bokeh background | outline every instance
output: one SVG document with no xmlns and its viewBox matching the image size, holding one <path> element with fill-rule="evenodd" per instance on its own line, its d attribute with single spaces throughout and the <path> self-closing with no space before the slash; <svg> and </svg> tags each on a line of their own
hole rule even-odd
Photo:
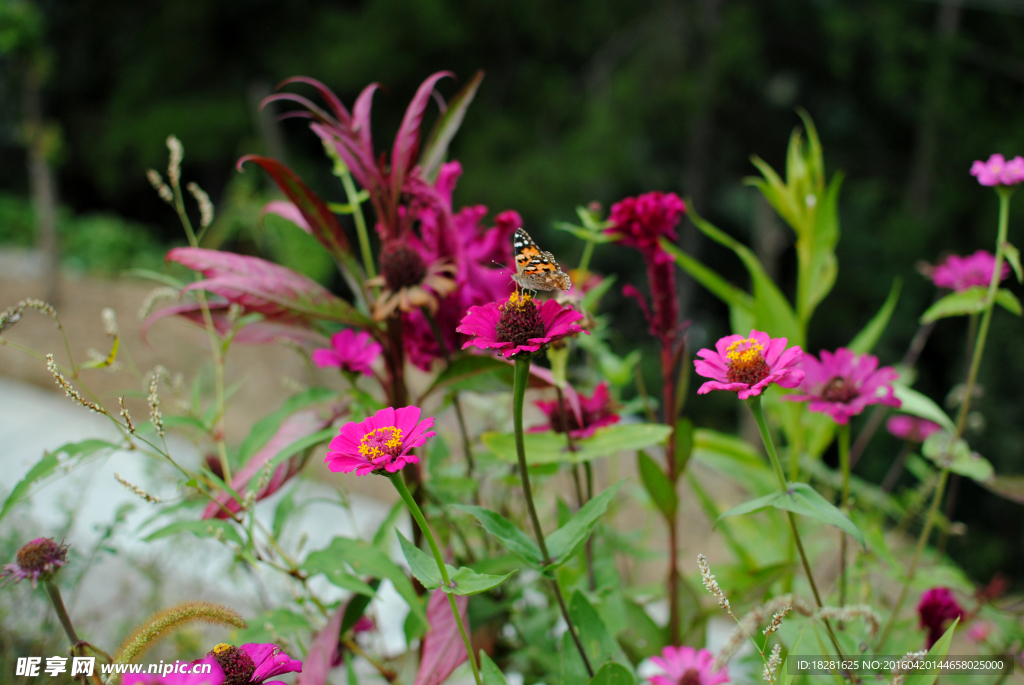
<svg viewBox="0 0 1024 685">
<path fill-rule="evenodd" d="M 997 199 L 967 174 L 972 161 L 998 151 L 1009 156 L 1024 152 L 1024 1 L 810 0 L 369 0 L 358 2 L 239 0 L 171 0 L 157 3 L 120 0 L 0 0 L 0 280 L 36 282 L 37 295 L 61 299 L 54 268 L 99 298 L 127 268 L 160 268 L 166 247 L 183 241 L 179 225 L 145 180 L 145 169 L 166 166 L 165 137 L 175 133 L 185 144 L 184 175 L 210 192 L 220 215 L 205 245 L 276 259 L 341 291 L 328 260 L 312 240 L 258 214 L 273 192 L 260 173 L 236 173 L 233 163 L 244 153 L 263 153 L 282 158 L 328 200 L 343 197 L 317 140 L 298 119 L 280 122 L 256 105 L 282 79 L 299 73 L 321 79 L 349 103 L 372 80 L 384 85 L 375 102 L 374 123 L 378 149 L 389 141 L 415 88 L 430 72 L 447 68 L 464 83 L 480 68 L 487 74 L 450 152 L 464 167 L 454 203 L 520 211 L 535 238 L 571 266 L 581 247 L 551 223 L 575 218 L 574 207 L 597 200 L 606 208 L 624 196 L 651 190 L 676 191 L 717 224 L 751 245 L 787 289 L 792 290 L 791 233 L 742 178 L 753 173 L 751 153 L 780 169 L 799 106 L 807 109 L 821 133 L 828 173 L 843 172 L 839 279 L 810 328 L 811 352 L 847 343 L 881 304 L 895 277 L 904 280 L 898 311 L 877 351 L 885 364 L 900 361 L 934 292 L 919 263 L 993 246 Z M 999 311 L 986 355 L 971 443 L 1004 474 L 1024 471 L 1022 321 Z M 955 515 L 967 532 L 950 540 L 950 551 L 980 584 L 1003 572 L 1019 589 L 1024 577 L 1024 519 L 1020 506 L 964 482 Z M 938 401 L 963 377 L 966 322 L 958 319 L 938 323 L 921 357 L 918 387 Z M 683 279 L 680 295 L 697 345 L 727 332 L 727 312 L 711 295 Z M 618 352 L 652 349 L 638 310 L 615 290 L 606 302 L 616 324 Z M 747 273 L 729 252 L 706 240 L 684 218 L 680 245 L 743 286 Z M 644 270 L 638 254 L 598 248 L 593 268 L 642 287 Z M 736 406 L 725 398 L 691 399 L 688 410 L 697 424 L 727 429 L 737 426 Z M 900 446 L 881 435 L 858 466 L 861 475 L 879 480 Z M 1011 220 L 1010 240 L 1022 242 L 1020 199 Z M 654 355 L 647 355 L 651 386 L 656 384 Z M 451 79 L 439 87 L 447 97 L 459 87 Z"/>
</svg>

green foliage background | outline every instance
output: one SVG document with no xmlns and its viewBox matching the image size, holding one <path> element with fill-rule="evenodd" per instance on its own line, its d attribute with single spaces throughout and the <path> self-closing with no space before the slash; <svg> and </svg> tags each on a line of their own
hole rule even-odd
<svg viewBox="0 0 1024 685">
<path fill-rule="evenodd" d="M 883 363 L 898 362 L 934 292 L 916 270 L 917 261 L 992 247 L 997 200 L 967 174 L 971 162 L 998 150 L 1009 156 L 1024 152 L 1024 10 L 1012 0 L 973 0 L 960 6 L 910 0 L 584 0 L 548 3 L 535 0 L 373 0 L 340 3 L 321 0 L 181 0 L 133 4 L 122 0 L 39 0 L 37 22 L 14 20 L 25 3 L 0 0 L 0 190 L 0 235 L 6 243 L 28 243 L 18 197 L 27 195 L 19 93 L 26 64 L 21 36 L 44 71 L 44 111 L 58 126 L 60 145 L 54 154 L 61 198 L 70 217 L 107 211 L 123 218 L 89 219 L 100 228 L 63 231 L 66 251 L 88 254 L 103 236 L 136 236 L 140 245 L 177 240 L 177 227 L 144 178 L 145 169 L 166 164 L 165 136 L 175 133 L 186 145 L 185 170 L 234 218 L 223 239 L 230 250 L 263 253 L 327 279 L 330 263 L 307 255 L 316 246 L 294 241 L 273 225 L 253 234 L 260 193 L 254 171 L 239 178 L 232 165 L 240 154 L 273 151 L 255 116 L 254 95 L 293 74 L 322 79 L 348 103 L 367 82 L 380 81 L 374 124 L 379 147 L 389 140 L 415 87 L 431 71 L 450 68 L 464 82 L 480 67 L 487 75 L 451 151 L 464 167 L 455 202 L 520 210 L 535 237 L 571 265 L 579 248 L 567 235 L 549 229 L 553 220 L 573 220 L 575 206 L 595 199 L 607 206 L 626 195 L 656 189 L 692 196 L 702 216 L 757 247 L 754 226 L 764 222 L 756 190 L 742 186 L 753 153 L 780 169 L 797 105 L 807 108 L 821 133 L 829 175 L 840 168 L 847 174 L 840 201 L 842 228 L 837 286 L 819 309 L 809 335 L 809 351 L 835 347 L 850 339 L 880 306 L 895 276 L 906 282 L 897 313 L 878 350 Z M 972 441 L 1002 474 L 1023 471 L 1021 321 L 999 311 L 982 371 L 984 428 Z M 1024 528 L 1019 505 L 997 499 L 964 482 L 957 517 L 969 525 L 969 536 L 952 539 L 951 552 L 981 582 L 998 570 L 1024 580 Z M 936 399 L 963 376 L 965 323 L 960 319 L 939 322 L 922 358 L 920 389 Z M 341 199 L 317 141 L 298 120 L 281 124 L 286 160 L 326 198 Z M 727 331 L 727 312 L 713 297 L 693 286 L 684 288 L 684 313 L 694 321 L 691 342 L 702 345 Z M 731 253 L 705 239 L 684 219 L 680 245 L 743 286 L 746 273 Z M 642 285 L 640 255 L 598 248 L 594 267 Z M 688 405 L 696 424 L 729 428 L 736 421 L 732 403 L 710 397 Z M 857 470 L 879 479 L 899 446 L 878 440 Z M 616 295 L 608 298 L 621 331 L 644 329 L 636 307 Z M 788 249 L 777 264 L 790 295 L 796 260 Z M 1011 241 L 1021 242 L 1020 197 L 1009 228 Z M 649 342 L 620 335 L 620 353 Z M 152 250 L 140 248 L 122 258 L 149 260 Z M 116 270 L 85 259 L 85 269 Z"/>
</svg>

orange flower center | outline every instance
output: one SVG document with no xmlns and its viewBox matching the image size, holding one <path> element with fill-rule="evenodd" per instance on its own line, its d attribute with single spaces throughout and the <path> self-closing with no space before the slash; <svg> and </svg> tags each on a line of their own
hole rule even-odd
<svg viewBox="0 0 1024 685">
<path fill-rule="evenodd" d="M 359 454 L 371 462 L 375 464 L 383 460 L 388 460 L 395 457 L 400 453 L 402 445 L 402 431 L 395 426 L 390 426 L 375 429 L 367 433 L 362 437 L 359 449 Z"/>
<path fill-rule="evenodd" d="M 769 367 L 762 354 L 764 346 L 753 338 L 747 338 L 732 343 L 727 349 L 727 357 L 729 364 L 727 378 L 730 383 L 743 383 L 752 387 L 769 375 Z"/>
</svg>

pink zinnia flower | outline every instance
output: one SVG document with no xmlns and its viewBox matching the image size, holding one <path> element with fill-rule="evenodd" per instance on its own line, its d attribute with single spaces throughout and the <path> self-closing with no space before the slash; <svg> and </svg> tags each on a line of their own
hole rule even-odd
<svg viewBox="0 0 1024 685">
<path fill-rule="evenodd" d="M 124 676 L 123 685 L 283 685 L 282 681 L 268 679 L 285 673 L 302 671 L 302 662 L 291 658 L 273 643 L 250 643 L 237 647 L 222 643 L 214 647 L 205 658 L 193 662 L 188 666 L 177 668 L 182 672 L 165 675 L 145 674 L 129 674 Z M 210 664 L 209 674 L 191 673 L 193 667 L 201 664 Z"/>
<path fill-rule="evenodd" d="M 569 335 L 583 331 L 575 322 L 584 318 L 581 313 L 570 307 L 564 307 L 553 300 L 546 300 L 538 306 L 528 294 L 515 292 L 511 294 L 507 302 L 493 302 L 480 306 L 471 307 L 456 330 L 472 337 L 463 345 L 463 349 L 474 346 L 484 349 L 495 349 L 507 358 L 520 354 L 532 356 L 550 343 Z"/>
<path fill-rule="evenodd" d="M 121 685 L 223 685 L 226 678 L 224 670 L 211 655 L 202 659 L 189 662 L 175 662 L 173 671 L 166 674 L 124 674 Z M 209 665 L 209 672 L 204 674 L 205 669 L 204 665 Z"/>
<path fill-rule="evenodd" d="M 729 673 L 726 667 L 716 671 L 712 670 L 713 654 L 704 648 L 697 650 L 688 646 L 673 647 L 669 646 L 663 649 L 661 656 L 652 657 L 651 661 L 665 671 L 665 675 L 657 675 L 650 678 L 652 685 L 718 685 L 729 681 Z"/>
<path fill-rule="evenodd" d="M 371 365 L 380 355 L 382 351 L 382 346 L 373 340 L 368 332 L 357 332 L 351 329 L 345 329 L 331 336 L 331 348 L 321 348 L 314 351 L 312 355 L 313 362 L 320 368 L 335 367 L 350 373 L 359 373 L 366 376 L 372 375 Z"/>
<path fill-rule="evenodd" d="M 942 637 L 947 623 L 955 619 L 963 613 L 961 608 L 948 588 L 938 587 L 927 590 L 922 596 L 917 608 L 920 620 L 920 627 L 928 629 L 927 646 L 930 649 L 938 639 Z"/>
<path fill-rule="evenodd" d="M 798 368 L 803 353 L 799 345 L 786 349 L 787 338 L 772 338 L 766 333 L 751 329 L 750 336 L 732 335 L 724 337 L 717 341 L 715 350 L 702 349 L 696 354 L 701 358 L 694 361 L 697 374 L 714 380 L 706 382 L 698 389 L 698 394 L 706 394 L 713 390 L 737 391 L 739 400 L 759 395 L 763 390 L 773 383 L 785 388 L 794 388 L 804 379 L 804 371 Z"/>
<path fill-rule="evenodd" d="M 909 415 L 898 415 L 890 418 L 887 422 L 886 427 L 889 433 L 898 438 L 914 442 L 921 443 L 932 434 L 941 430 L 941 426 L 929 420 Z"/>
<path fill-rule="evenodd" d="M 349 422 L 340 429 L 340 434 L 330 442 L 325 461 L 331 471 L 346 473 L 353 471 L 359 476 L 382 470 L 395 473 L 409 463 L 418 463 L 419 458 L 410 452 L 436 433 L 427 430 L 433 426 L 434 418 L 419 420 L 421 409 L 412 405 L 397 409 L 385 408 L 361 422 Z"/>
<path fill-rule="evenodd" d="M 805 355 L 801 363 L 805 375 L 800 387 L 802 394 L 787 395 L 784 399 L 790 401 L 809 401 L 809 410 L 829 414 L 838 424 L 846 424 L 852 416 L 860 414 L 866 406 L 879 403 L 899 408 L 900 402 L 894 395 L 892 384 L 899 376 L 891 366 L 878 369 L 878 358 L 870 354 L 859 355 L 846 348 L 840 348 L 834 353 L 822 350 L 820 362 L 812 355 Z"/>
<path fill-rule="evenodd" d="M 1018 156 L 1007 162 L 1003 156 L 997 153 L 990 156 L 987 162 L 977 160 L 973 163 L 970 173 L 977 178 L 980 184 L 986 186 L 995 186 L 1000 185 L 1007 186 L 1017 184 L 1024 180 L 1024 158 Z"/>
<path fill-rule="evenodd" d="M 552 401 L 536 401 L 536 405 L 547 416 L 548 424 L 530 428 L 529 432 L 540 432 L 551 430 L 560 433 L 568 433 L 575 440 L 591 437 L 598 428 L 616 423 L 621 419 L 615 411 L 616 405 L 608 390 L 610 384 L 605 380 L 597 386 L 590 397 L 579 393 L 582 419 L 582 425 L 566 400 L 560 404 L 557 399 Z"/>
<path fill-rule="evenodd" d="M 936 266 L 927 268 L 926 271 L 936 287 L 947 288 L 958 292 L 977 286 L 983 286 L 987 287 L 990 283 L 995 266 L 995 256 L 984 250 L 979 250 L 973 254 L 965 257 L 952 255 Z M 1006 279 L 1009 274 L 1009 266 L 1003 263 L 999 281 Z"/>
<path fill-rule="evenodd" d="M 57 569 L 65 564 L 68 546 L 57 543 L 51 538 L 37 538 L 23 546 L 18 550 L 15 563 L 4 565 L 0 577 L 8 577 L 8 582 L 12 581 L 16 583 L 28 579 L 35 588 L 40 579 L 46 579 L 56 573 Z"/>
</svg>

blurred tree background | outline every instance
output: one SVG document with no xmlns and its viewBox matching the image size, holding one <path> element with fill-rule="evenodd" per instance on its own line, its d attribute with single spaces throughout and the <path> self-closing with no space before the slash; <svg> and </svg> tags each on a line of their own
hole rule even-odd
<svg viewBox="0 0 1024 685">
<path fill-rule="evenodd" d="M 838 283 L 812 324 L 810 351 L 844 345 L 879 307 L 895 277 L 905 281 L 898 311 L 877 352 L 885 364 L 899 362 L 935 289 L 917 271 L 918 261 L 992 248 L 997 202 L 967 174 L 972 161 L 998 151 L 1010 156 L 1024 151 L 1024 0 L 809 0 L 516 0 L 369 0 L 358 2 L 239 0 L 172 0 L 153 4 L 107 0 L 0 0 L 0 244 L 39 244 L 29 198 L 39 191 L 30 181 L 34 140 L 53 175 L 60 205 L 55 218 L 64 264 L 110 275 L 130 265 L 158 263 L 167 244 L 180 240 L 176 223 L 145 180 L 145 169 L 166 166 L 165 138 L 173 132 L 186 144 L 185 175 L 209 191 L 222 215 L 212 237 L 227 249 L 270 256 L 337 286 L 313 242 L 257 217 L 270 191 L 257 171 L 235 172 L 233 163 L 243 153 L 262 152 L 283 158 L 326 198 L 342 199 L 317 140 L 298 119 L 277 124 L 255 106 L 283 78 L 301 73 L 324 81 L 348 103 L 371 80 L 386 86 L 377 97 L 374 125 L 379 148 L 390 140 L 410 95 L 426 74 L 448 68 L 464 82 L 479 68 L 487 74 L 451 151 L 465 169 L 456 192 L 456 206 L 485 203 L 493 212 L 516 208 L 537 240 L 571 265 L 581 249 L 568 235 L 550 229 L 553 220 L 574 220 L 574 206 L 596 200 L 606 207 L 626 195 L 657 189 L 689 196 L 700 213 L 752 245 L 784 284 L 791 281 L 790 231 L 741 179 L 754 172 L 748 156 L 756 153 L 780 170 L 797 107 L 807 108 L 820 130 L 829 172 L 845 171 Z M 982 368 L 985 396 L 976 405 L 987 418 L 969 437 L 1002 474 L 1024 471 L 1021 321 L 1000 310 Z M 1001 499 L 963 482 L 955 518 L 967 523 L 968 535 L 952 538 L 949 549 L 980 583 L 1000 571 L 1024 582 L 1024 522 L 1019 505 Z M 919 388 L 938 400 L 964 376 L 965 322 L 960 319 L 939 322 L 922 356 Z M 727 332 L 726 310 L 706 292 L 684 280 L 681 294 L 696 345 Z M 743 285 L 747 274 L 731 254 L 705 240 L 684 219 L 679 243 Z M 594 268 L 642 284 L 639 255 L 598 248 Z M 710 397 L 688 405 L 699 425 L 735 425 L 733 404 Z M 857 470 L 878 482 L 899 445 L 880 435 Z M 645 329 L 634 304 L 615 295 L 608 300 L 622 332 Z M 1020 236 L 1020 198 L 1010 234 Z M 638 344 L 621 334 L 619 352 Z M 440 87 L 449 96 L 458 86 L 449 80 Z"/>
</svg>

